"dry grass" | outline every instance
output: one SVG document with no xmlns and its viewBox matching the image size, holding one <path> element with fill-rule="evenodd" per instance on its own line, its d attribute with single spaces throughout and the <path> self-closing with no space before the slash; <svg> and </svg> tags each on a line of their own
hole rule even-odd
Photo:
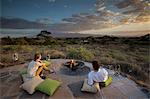
<svg viewBox="0 0 150 99">
<path fill-rule="evenodd" d="M 10 63 L 9 64 L 13 63 L 11 55 L 12 53 L 17 52 L 19 53 L 19 62 L 28 61 L 26 60 L 32 59 L 35 52 L 39 52 L 43 54 L 41 55 L 44 56 L 48 53 L 50 54 L 51 58 L 74 58 L 78 59 L 91 61 L 94 59 L 98 60 L 99 62 L 100 63 L 105 65 L 108 64 L 120 64 L 121 68 L 121 71 L 130 75 L 136 79 L 136 80 L 141 81 L 146 83 L 149 82 L 149 75 L 150 69 L 149 65 L 150 61 L 149 48 L 147 45 L 132 45 L 132 46 L 127 44 L 113 45 L 114 44 L 106 45 L 100 45 L 96 44 L 90 45 L 86 44 L 88 45 L 68 45 L 64 47 L 56 46 L 57 45 L 50 46 L 52 45 L 46 46 L 40 46 L 26 45 L 20 46 L 22 45 L 4 45 L 0 48 L 1 52 L 1 57 L 0 62 L 6 64 Z"/>
</svg>

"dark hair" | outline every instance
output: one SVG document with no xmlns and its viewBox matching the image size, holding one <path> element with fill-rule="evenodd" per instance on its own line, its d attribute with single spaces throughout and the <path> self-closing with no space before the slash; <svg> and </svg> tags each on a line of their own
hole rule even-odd
<svg viewBox="0 0 150 99">
<path fill-rule="evenodd" d="M 98 61 L 92 61 L 93 69 L 97 71 L 99 70 L 100 66 L 98 63 Z"/>
<path fill-rule="evenodd" d="M 36 53 L 34 56 L 34 61 L 35 61 L 42 55 L 40 53 Z"/>
</svg>

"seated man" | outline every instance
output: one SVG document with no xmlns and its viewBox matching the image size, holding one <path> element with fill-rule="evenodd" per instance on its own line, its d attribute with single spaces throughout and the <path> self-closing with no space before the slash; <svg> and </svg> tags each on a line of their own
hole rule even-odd
<svg viewBox="0 0 150 99">
<path fill-rule="evenodd" d="M 43 69 L 49 71 L 49 72 L 51 71 L 47 68 L 49 67 L 46 67 L 44 63 L 42 63 L 41 58 L 41 54 L 37 53 L 36 55 L 35 53 L 34 60 L 32 60 L 29 64 L 27 71 L 28 75 L 31 77 L 36 77 L 34 76 L 41 77 L 43 79 L 45 79 L 45 75 L 44 77 L 42 74 Z"/>
<path fill-rule="evenodd" d="M 93 67 L 93 69 L 88 75 L 88 83 L 89 85 L 93 85 L 94 83 L 95 82 L 99 82 L 97 83 L 104 82 L 108 79 L 108 73 L 104 68 L 100 68 L 100 66 L 97 61 L 93 61 L 92 63 Z"/>
</svg>

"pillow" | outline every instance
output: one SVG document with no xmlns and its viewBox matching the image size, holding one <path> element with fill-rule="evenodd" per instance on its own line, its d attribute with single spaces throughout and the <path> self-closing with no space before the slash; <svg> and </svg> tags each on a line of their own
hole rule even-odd
<svg viewBox="0 0 150 99">
<path fill-rule="evenodd" d="M 37 90 L 44 93 L 49 95 L 52 96 L 56 90 L 60 85 L 60 82 L 59 82 L 55 80 L 49 79 L 50 78 L 47 79 L 41 83 L 36 87 L 36 91 Z"/>
<path fill-rule="evenodd" d="M 23 74 L 22 76 L 23 82 L 26 82 L 32 79 L 32 78 L 27 75 L 29 74 Z"/>
<path fill-rule="evenodd" d="M 81 89 L 81 91 L 84 91 L 93 93 L 97 93 L 99 90 L 100 92 L 99 83 L 95 83 L 92 85 L 88 85 L 88 81 L 89 80 L 85 79 L 83 85 Z"/>
<path fill-rule="evenodd" d="M 20 75 L 27 74 L 27 68 L 25 68 L 20 71 Z"/>
<path fill-rule="evenodd" d="M 44 81 L 40 78 L 36 77 L 35 77 L 33 78 L 32 79 L 28 81 L 23 83 L 20 87 L 27 91 L 29 94 L 33 94 L 35 91 L 36 86 L 40 84 L 40 83 Z"/>
<path fill-rule="evenodd" d="M 100 82 L 100 84 L 99 82 L 100 86 L 105 87 L 111 84 L 112 80 L 112 77 L 110 75 L 107 80 L 104 82 Z"/>
<path fill-rule="evenodd" d="M 43 64 L 44 62 L 46 66 L 49 66 L 50 65 L 50 61 L 42 60 Z"/>
</svg>

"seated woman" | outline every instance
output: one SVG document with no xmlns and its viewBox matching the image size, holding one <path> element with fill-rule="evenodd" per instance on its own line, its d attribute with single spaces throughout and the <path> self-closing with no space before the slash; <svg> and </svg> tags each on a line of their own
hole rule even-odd
<svg viewBox="0 0 150 99">
<path fill-rule="evenodd" d="M 97 83 L 104 82 L 108 79 L 108 73 L 104 68 L 100 68 L 100 66 L 97 61 L 93 61 L 92 63 L 93 67 L 93 69 L 88 75 L 88 83 L 89 85 L 93 85 L 94 83 L 95 82 L 99 82 Z"/>
<path fill-rule="evenodd" d="M 43 79 L 47 78 L 46 77 L 42 75 L 42 73 L 43 69 L 49 71 L 49 72 L 51 71 L 47 68 L 49 67 L 46 67 L 44 63 L 42 63 L 41 58 L 41 54 L 37 53 L 36 55 L 35 53 L 34 60 L 32 60 L 29 64 L 27 71 L 28 75 L 31 77 L 36 77 L 34 76 L 41 77 Z"/>
</svg>

